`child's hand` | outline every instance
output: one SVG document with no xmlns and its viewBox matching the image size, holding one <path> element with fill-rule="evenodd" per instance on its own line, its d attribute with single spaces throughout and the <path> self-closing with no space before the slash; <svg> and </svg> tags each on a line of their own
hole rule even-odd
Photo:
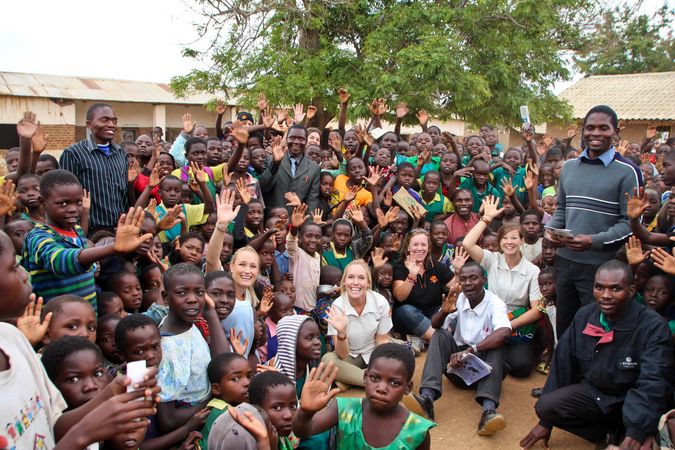
<svg viewBox="0 0 675 450">
<path fill-rule="evenodd" d="M 266 99 L 266 97 L 264 93 L 260 93 L 257 100 L 257 106 L 259 110 L 261 112 L 267 108 L 269 103 Z"/>
<path fill-rule="evenodd" d="M 430 155 L 431 154 L 430 150 L 426 149 L 425 149 L 418 155 L 417 160 L 417 166 L 424 165 L 424 163 Z"/>
<path fill-rule="evenodd" d="M 473 174 L 474 168 L 472 167 L 466 167 L 468 168 L 459 169 L 454 172 L 454 177 L 457 178 L 468 178 L 472 177 L 472 172 Z"/>
<path fill-rule="evenodd" d="M 508 164 L 504 162 L 502 162 L 500 166 L 505 171 L 510 175 L 512 176 L 515 175 L 516 171 Z M 488 161 L 487 161 L 488 163 L 490 162 Z"/>
<path fill-rule="evenodd" d="M 360 226 L 364 226 L 364 219 L 363 214 L 360 207 L 352 203 L 350 203 L 348 207 L 348 208 L 352 222 Z"/>
<path fill-rule="evenodd" d="M 157 224 L 157 228 L 158 232 L 162 231 L 169 230 L 180 223 L 179 216 L 182 212 L 182 205 L 175 205 L 174 207 L 167 211 L 165 215 L 160 220 Z"/>
<path fill-rule="evenodd" d="M 242 204 L 247 205 L 250 203 L 251 199 L 251 195 L 249 191 L 243 178 L 239 178 L 236 182 L 236 188 L 240 196 Z"/>
<path fill-rule="evenodd" d="M 135 161 L 129 166 L 127 175 L 128 181 L 129 182 L 134 182 L 137 178 L 140 172 L 139 164 L 138 161 Z"/>
<path fill-rule="evenodd" d="M 316 106 L 312 105 L 309 105 L 307 108 L 307 113 L 306 118 L 311 121 L 316 114 L 317 110 Z"/>
<path fill-rule="evenodd" d="M 200 192 L 200 189 L 199 184 L 196 179 L 194 175 L 190 173 L 189 172 L 187 176 L 188 178 L 188 186 L 192 192 L 196 194 Z"/>
<path fill-rule="evenodd" d="M 657 134 L 657 126 L 649 126 L 646 133 L 646 139 L 650 140 L 655 138 Z"/>
<path fill-rule="evenodd" d="M 152 214 L 155 219 L 157 219 L 159 215 L 160 214 L 156 211 L 157 203 L 156 199 L 153 196 L 148 203 L 147 207 L 145 209 L 151 214 Z"/>
<path fill-rule="evenodd" d="M 224 114 L 226 109 L 225 102 L 221 99 L 217 99 L 216 104 L 215 110 L 218 115 L 222 115 Z"/>
<path fill-rule="evenodd" d="M 342 151 L 342 140 L 339 134 L 335 133 L 330 133 L 329 136 L 329 146 L 333 151 L 333 152 L 337 153 Z M 356 134 L 358 139 L 359 137 L 359 133 L 357 132 Z"/>
<path fill-rule="evenodd" d="M 295 192 L 286 192 L 288 193 L 284 194 L 284 198 L 288 201 L 286 206 L 290 206 L 295 207 L 300 206 L 302 203 L 300 199 Z"/>
<path fill-rule="evenodd" d="M 161 259 L 153 252 L 151 250 L 148 254 L 153 263 L 158 264 L 162 273 L 166 272 L 169 268 L 169 264 L 167 258 Z"/>
<path fill-rule="evenodd" d="M 370 111 L 373 115 L 378 115 L 379 107 L 378 100 L 377 98 L 373 100 L 372 104 L 368 105 L 368 107 Z"/>
<path fill-rule="evenodd" d="M 406 104 L 402 102 L 396 106 L 396 111 L 397 119 L 402 119 L 409 113 L 409 109 L 408 109 Z"/>
<path fill-rule="evenodd" d="M 500 186 L 504 192 L 505 195 L 509 197 L 513 196 L 515 193 L 515 188 L 513 187 L 511 178 L 501 179 L 501 184 Z"/>
<path fill-rule="evenodd" d="M 294 112 L 294 123 L 296 124 L 301 123 L 304 119 L 305 115 L 304 110 L 304 106 L 302 103 L 298 103 L 295 105 Z"/>
<path fill-rule="evenodd" d="M 483 200 L 484 212 L 484 217 L 490 220 L 492 220 L 497 216 L 502 213 L 505 208 L 503 207 L 498 209 L 499 200 L 493 196 L 488 196 Z"/>
<path fill-rule="evenodd" d="M 663 164 L 664 156 L 666 155 L 661 155 L 657 160 L 655 166 L 658 172 L 660 173 L 663 168 Z M 629 141 L 623 141 L 627 143 Z M 627 149 L 627 146 L 626 147 Z"/>
<path fill-rule="evenodd" d="M 223 164 L 222 169 L 222 174 L 223 178 L 222 182 L 222 186 L 225 187 L 229 186 L 233 173 L 229 173 L 227 172 L 228 168 L 227 169 L 227 164 Z"/>
<path fill-rule="evenodd" d="M 36 123 L 36 117 L 35 113 L 29 111 L 24 113 L 24 117 L 18 122 L 17 127 L 17 133 L 21 139 L 31 140 L 36 133 L 40 123 Z"/>
<path fill-rule="evenodd" d="M 191 431 L 186 439 L 179 448 L 178 450 L 191 450 L 198 449 L 197 444 L 197 439 L 203 439 L 203 435 L 198 431 Z"/>
<path fill-rule="evenodd" d="M 302 226 L 309 217 L 309 215 L 304 215 L 307 211 L 308 207 L 305 203 L 295 207 L 293 211 L 291 218 L 291 226 L 298 229 Z"/>
<path fill-rule="evenodd" d="M 207 407 L 199 411 L 192 416 L 188 421 L 185 426 L 186 431 L 190 432 L 197 431 L 201 430 L 204 426 L 205 422 L 207 418 L 210 413 L 211 409 Z"/>
<path fill-rule="evenodd" d="M 466 251 L 463 246 L 458 246 L 455 250 L 453 257 L 451 259 L 451 263 L 454 269 L 455 269 L 455 273 L 458 273 L 460 269 L 464 266 L 466 262 L 469 258 L 469 254 Z"/>
<path fill-rule="evenodd" d="M 636 266 L 644 262 L 646 258 L 650 252 L 643 253 L 641 241 L 634 236 L 631 236 L 625 246 L 627 259 L 630 266 Z"/>
<path fill-rule="evenodd" d="M 529 190 L 533 189 L 537 182 L 537 179 L 533 173 L 533 172 L 528 170 L 526 176 L 525 181 L 524 179 L 526 189 Z"/>
<path fill-rule="evenodd" d="M 383 202 L 385 206 L 390 208 L 392 205 L 393 196 L 392 195 L 391 190 L 392 189 L 388 188 L 387 189 L 384 193 L 383 198 Z"/>
<path fill-rule="evenodd" d="M 326 368 L 322 361 L 318 367 L 312 368 L 303 387 L 301 395 L 301 408 L 307 412 L 312 413 L 316 413 L 325 407 L 341 390 L 336 388 L 329 391 L 338 371 L 331 360 Z"/>
<path fill-rule="evenodd" d="M 258 307 L 258 314 L 260 317 L 269 312 L 273 304 L 273 290 L 271 286 L 267 286 L 264 290 L 263 298 L 262 298 L 260 303 Z"/>
<path fill-rule="evenodd" d="M 269 439 L 266 425 L 258 420 L 253 413 L 247 411 L 242 414 L 234 407 L 228 407 L 228 410 L 233 419 L 253 436 L 258 444 L 265 442 L 269 443 Z"/>
<path fill-rule="evenodd" d="M 241 339 L 243 331 L 242 329 L 237 336 L 236 332 L 236 327 L 230 328 L 230 343 L 234 352 L 239 354 L 243 356 L 246 352 L 248 345 L 248 338 L 245 338 L 244 343 L 241 343 Z"/>
<path fill-rule="evenodd" d="M 360 190 L 360 186 L 353 186 L 348 189 L 344 196 L 343 202 L 344 201 L 348 203 L 352 202 L 356 197 L 359 190 Z"/>
<path fill-rule="evenodd" d="M 536 144 L 536 152 L 541 158 L 546 152 L 546 147 L 543 141 L 541 141 Z"/>
<path fill-rule="evenodd" d="M 197 183 L 205 183 L 207 178 L 206 177 L 206 173 L 204 170 L 202 165 L 195 162 L 190 162 L 190 170 L 191 168 L 195 179 L 196 179 Z"/>
<path fill-rule="evenodd" d="M 43 304 L 43 300 L 42 296 L 37 299 L 37 304 L 35 301 L 35 294 L 33 293 L 30 297 L 30 302 L 22 316 L 17 319 L 16 326 L 26 337 L 30 343 L 34 346 L 41 342 L 49 326 L 53 313 L 51 312 L 46 314 L 44 321 L 41 322 L 40 317 Z"/>
<path fill-rule="evenodd" d="M 320 226 L 322 226 L 326 224 L 326 222 L 322 220 L 322 213 L 321 209 L 317 208 L 317 210 L 316 208 L 312 214 L 311 212 L 311 218 L 314 223 Z"/>
<path fill-rule="evenodd" d="M 543 141 L 546 148 L 546 149 L 550 148 L 553 142 L 553 140 L 548 132 L 543 135 Z"/>
<path fill-rule="evenodd" d="M 402 242 L 402 237 L 399 233 L 394 233 L 392 236 L 392 250 L 395 254 L 396 253 L 400 250 Z"/>
<path fill-rule="evenodd" d="M 0 216 L 4 216 L 6 214 L 11 211 L 12 207 L 15 205 L 19 195 L 14 193 L 14 185 L 13 181 L 9 179 L 5 179 L 0 187 Z"/>
<path fill-rule="evenodd" d="M 130 207 L 128 214 L 123 214 L 118 221 L 118 226 L 115 238 L 114 248 L 117 253 L 130 253 L 140 246 L 145 241 L 153 238 L 152 233 L 147 233 L 141 236 L 141 227 L 145 216 L 143 208 L 139 207 L 135 209 Z"/>
<path fill-rule="evenodd" d="M 143 393 L 138 397 L 142 396 L 155 401 L 157 403 L 161 402 L 158 395 L 161 390 L 156 377 L 158 373 L 158 367 L 150 367 L 143 377 L 143 381 L 132 384 L 132 380 L 125 375 L 118 376 L 105 388 L 110 390 L 111 394 L 114 396 L 124 395 L 127 391 L 127 386 L 132 385 L 132 388 L 137 392 Z"/>
<path fill-rule="evenodd" d="M 651 253 L 651 257 L 653 260 L 656 267 L 671 275 L 675 275 L 675 257 L 666 252 L 663 248 L 655 248 Z"/>
<path fill-rule="evenodd" d="M 449 314 L 453 313 L 457 310 L 456 303 L 460 294 L 462 290 L 460 284 L 458 283 L 451 287 L 447 295 L 442 295 L 442 309 L 445 314 Z"/>
<path fill-rule="evenodd" d="M 386 113 L 387 109 L 385 102 L 383 98 L 380 98 L 378 101 L 378 114 L 379 116 L 383 116 Z"/>
<path fill-rule="evenodd" d="M 525 141 L 529 142 L 533 139 L 535 131 L 534 132 L 534 127 L 531 123 L 528 127 L 524 127 L 522 132 L 522 136 Z"/>
<path fill-rule="evenodd" d="M 237 217 L 240 207 L 241 206 L 234 207 L 235 193 L 230 190 L 226 190 L 220 195 L 216 194 L 217 212 L 217 227 L 227 227 Z"/>
<path fill-rule="evenodd" d="M 539 174 L 539 169 L 536 163 L 530 158 L 528 160 L 528 170 L 533 172 L 535 176 L 538 176 Z"/>
<path fill-rule="evenodd" d="M 415 115 L 418 119 L 421 126 L 422 126 L 426 125 L 429 119 L 429 116 L 426 110 L 421 110 Z"/>
<path fill-rule="evenodd" d="M 268 361 L 267 365 L 259 364 L 257 364 L 257 372 L 260 373 L 268 371 L 279 371 L 275 366 L 274 364 L 275 360 L 275 356 Z"/>
<path fill-rule="evenodd" d="M 350 97 L 350 94 L 343 88 L 339 88 L 338 90 L 338 94 L 340 101 L 342 104 L 346 104 L 348 101 Z"/>
<path fill-rule="evenodd" d="M 91 206 L 91 199 L 90 194 L 85 190 L 87 189 L 83 189 L 82 192 L 82 206 L 84 210 L 89 211 Z"/>
<path fill-rule="evenodd" d="M 632 219 L 639 219 L 648 206 L 648 205 L 645 199 L 644 188 L 640 187 L 638 192 L 638 188 L 634 188 L 634 193 L 632 199 L 626 192 L 625 195 L 628 200 L 627 209 L 627 215 Z"/>
<path fill-rule="evenodd" d="M 629 141 L 627 140 L 621 140 L 617 150 L 622 156 L 624 156 L 629 146 Z M 660 170 L 657 165 L 657 170 L 661 171 Z"/>
<path fill-rule="evenodd" d="M 160 178 L 159 174 L 159 170 L 157 165 L 156 163 L 152 170 L 151 174 L 149 178 L 148 185 L 152 190 L 156 187 L 163 181 L 164 177 Z"/>
<path fill-rule="evenodd" d="M 387 219 L 386 215 L 384 214 L 380 208 L 376 208 L 376 213 L 378 224 L 381 230 L 383 230 L 388 226 L 389 222 Z"/>
<path fill-rule="evenodd" d="M 35 134 L 32 139 L 32 151 L 35 157 L 44 151 L 47 145 L 49 136 L 46 132 L 45 134 L 38 122 L 38 128 Z"/>
<path fill-rule="evenodd" d="M 191 115 L 190 113 L 187 113 L 182 116 L 183 127 L 183 131 L 184 131 L 188 134 L 189 134 L 193 131 L 196 126 L 196 122 L 192 122 Z"/>
<path fill-rule="evenodd" d="M 264 125 L 266 129 L 270 129 L 274 123 L 276 118 L 272 116 L 268 108 L 260 111 L 263 122 Z"/>
<path fill-rule="evenodd" d="M 239 144 L 246 145 L 249 137 L 249 133 L 240 120 L 234 120 L 232 124 L 232 130 L 231 135 L 234 136 L 236 140 Z"/>
<path fill-rule="evenodd" d="M 372 257 L 373 266 L 376 270 L 381 268 L 389 259 L 388 257 L 384 257 L 385 251 L 384 249 L 380 247 L 376 247 L 373 252 Z"/>
<path fill-rule="evenodd" d="M 576 124 L 572 124 L 574 125 L 570 125 L 567 130 L 567 139 L 570 140 L 576 136 L 579 132 L 578 128 Z"/>
</svg>

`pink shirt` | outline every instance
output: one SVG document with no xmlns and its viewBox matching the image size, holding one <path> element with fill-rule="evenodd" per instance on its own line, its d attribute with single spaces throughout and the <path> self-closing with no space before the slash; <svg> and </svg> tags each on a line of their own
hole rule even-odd
<svg viewBox="0 0 675 450">
<path fill-rule="evenodd" d="M 321 256 L 318 252 L 313 257 L 298 246 L 298 238 L 293 236 L 289 231 L 287 238 L 286 247 L 289 257 L 289 271 L 293 276 L 293 283 L 296 290 L 296 297 L 295 306 L 305 311 L 312 311 L 316 306 L 316 290 L 319 285 Z"/>
</svg>

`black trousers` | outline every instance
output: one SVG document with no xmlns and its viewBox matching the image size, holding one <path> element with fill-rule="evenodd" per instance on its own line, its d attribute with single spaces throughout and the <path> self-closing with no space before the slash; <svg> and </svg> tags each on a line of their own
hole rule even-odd
<svg viewBox="0 0 675 450">
<path fill-rule="evenodd" d="M 555 269 L 557 278 L 556 287 L 556 333 L 559 339 L 571 324 L 577 311 L 580 307 L 596 302 L 593 293 L 594 277 L 599 266 L 594 265 L 577 263 L 558 256 L 555 261 Z"/>
<path fill-rule="evenodd" d="M 477 389 L 475 399 L 481 405 L 484 398 L 490 399 L 499 405 L 502 383 L 504 376 L 504 347 L 481 352 L 476 355 L 492 366 L 492 373 L 468 387 L 460 377 L 447 373 L 447 365 L 452 354 L 465 350 L 468 346 L 458 346 L 452 334 L 446 329 L 440 328 L 435 331 L 430 341 L 419 390 L 426 388 L 434 391 L 436 400 L 442 396 L 442 373 L 454 384 L 463 389 Z"/>
<path fill-rule="evenodd" d="M 558 389 L 540 397 L 535 406 L 536 413 L 540 420 L 547 423 L 581 437 L 591 442 L 596 443 L 603 439 L 609 431 L 622 424 L 622 404 L 617 404 L 615 409 L 607 415 L 602 411 L 586 387 L 581 384 L 573 384 Z"/>
</svg>

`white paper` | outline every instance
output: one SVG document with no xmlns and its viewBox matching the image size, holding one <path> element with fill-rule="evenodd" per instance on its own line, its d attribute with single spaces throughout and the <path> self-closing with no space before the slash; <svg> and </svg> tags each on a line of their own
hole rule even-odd
<svg viewBox="0 0 675 450">
<path fill-rule="evenodd" d="M 378 139 L 383 135 L 387 132 L 386 131 L 379 127 L 378 127 L 371 130 L 370 134 L 374 139 Z"/>
<path fill-rule="evenodd" d="M 457 369 L 449 366 L 448 373 L 457 374 L 468 386 L 490 374 L 492 369 L 491 366 L 486 363 L 476 355 L 468 353 L 462 358 L 464 365 Z"/>
<path fill-rule="evenodd" d="M 127 369 L 126 373 L 127 377 L 131 379 L 131 383 L 127 387 L 127 392 L 133 392 L 137 389 L 132 388 L 134 384 L 144 381 L 143 378 L 149 370 L 146 366 L 146 360 L 139 361 L 127 362 Z"/>
<path fill-rule="evenodd" d="M 567 229 L 563 229 L 551 228 L 546 227 L 545 230 L 549 232 L 549 233 L 553 238 L 557 240 L 562 241 L 567 238 L 574 238 L 574 236 L 571 230 Z"/>
</svg>

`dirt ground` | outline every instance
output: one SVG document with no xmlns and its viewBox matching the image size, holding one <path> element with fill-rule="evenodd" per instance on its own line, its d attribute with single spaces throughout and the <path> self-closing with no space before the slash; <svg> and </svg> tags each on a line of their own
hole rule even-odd
<svg viewBox="0 0 675 450">
<path fill-rule="evenodd" d="M 519 449 L 518 443 L 538 422 L 533 408 L 536 400 L 530 393 L 531 389 L 544 386 L 546 377 L 534 371 L 527 379 L 517 379 L 509 376 L 503 381 L 501 403 L 497 411 L 505 417 L 507 424 L 506 429 L 492 436 L 478 436 L 476 433 L 481 414 L 481 408 L 474 400 L 475 391 L 462 390 L 457 388 L 445 378 L 443 386 L 443 396 L 435 402 L 435 419 L 438 426 L 431 430 L 432 450 L 449 449 Z M 578 450 L 594 449 L 595 445 L 573 435 L 555 428 L 548 446 L 553 450 L 573 449 Z M 417 393 L 423 369 L 426 353 L 422 353 L 416 360 L 416 371 L 413 378 L 414 386 L 413 392 Z M 339 396 L 344 397 L 364 397 L 364 389 L 354 387 Z M 540 443 L 533 448 L 542 449 Z"/>
</svg>

